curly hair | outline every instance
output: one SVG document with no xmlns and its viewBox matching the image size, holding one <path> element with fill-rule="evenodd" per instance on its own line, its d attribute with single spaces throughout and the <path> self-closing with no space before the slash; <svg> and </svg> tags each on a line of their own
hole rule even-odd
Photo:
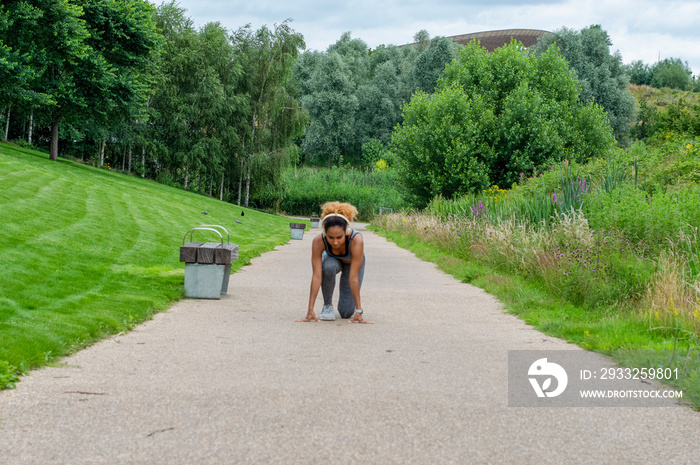
<svg viewBox="0 0 700 465">
<path fill-rule="evenodd" d="M 358 210 L 354 206 L 349 203 L 343 203 L 335 201 L 324 203 L 321 207 L 322 212 L 321 217 L 323 218 L 329 214 L 334 213 L 340 214 L 346 217 L 351 223 L 355 219 L 358 214 Z"/>
<path fill-rule="evenodd" d="M 350 226 L 347 220 L 338 216 L 334 216 L 334 214 L 339 214 L 346 218 L 351 222 L 352 222 L 358 213 L 355 207 L 348 203 L 333 202 L 329 202 L 322 205 L 322 225 L 325 235 L 329 228 L 338 226 L 347 232 L 350 230 Z"/>
</svg>

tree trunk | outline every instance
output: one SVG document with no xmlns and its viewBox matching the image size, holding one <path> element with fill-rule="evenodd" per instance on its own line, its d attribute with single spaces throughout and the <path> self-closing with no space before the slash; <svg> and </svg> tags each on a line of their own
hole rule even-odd
<svg viewBox="0 0 700 465">
<path fill-rule="evenodd" d="M 220 201 L 223 201 L 224 185 L 224 173 L 222 173 L 221 185 L 220 190 Z"/>
<path fill-rule="evenodd" d="M 144 145 L 142 148 L 142 178 L 145 178 L 145 170 L 146 172 L 145 163 L 145 158 L 146 148 Z"/>
<path fill-rule="evenodd" d="M 213 191 L 213 173 L 211 173 L 210 176 L 209 197 L 210 196 L 211 198 Z"/>
<path fill-rule="evenodd" d="M 29 125 L 28 132 L 28 142 L 31 146 L 32 143 L 33 127 L 33 114 L 34 112 L 32 108 L 30 115 Z"/>
<path fill-rule="evenodd" d="M 189 177 L 189 170 L 187 165 L 186 164 L 185 170 L 185 174 L 184 189 L 187 190 Z"/>
<path fill-rule="evenodd" d="M 238 189 L 237 204 L 239 207 L 241 204 L 241 198 L 242 184 L 244 168 L 244 161 L 245 160 L 241 159 L 241 167 L 240 172 Z"/>
<path fill-rule="evenodd" d="M 100 166 L 101 168 L 104 164 L 104 151 L 105 153 L 106 140 L 103 140 L 101 145 L 100 156 Z"/>
<path fill-rule="evenodd" d="M 244 205 L 246 208 L 249 207 L 249 200 L 250 182 L 251 168 L 249 163 L 247 171 L 246 184 L 245 202 Z"/>
<path fill-rule="evenodd" d="M 128 167 L 127 169 L 129 174 L 131 173 L 132 161 L 132 149 L 133 148 L 129 147 L 128 156 Z"/>
<path fill-rule="evenodd" d="M 9 128 L 11 112 L 11 105 L 9 105 L 7 111 L 5 129 L 5 134 L 4 139 L 7 140 L 8 140 L 9 134 Z"/>
<path fill-rule="evenodd" d="M 57 116 L 52 117 L 51 136 L 50 159 L 57 162 L 58 154 L 59 125 L 62 118 L 63 117 Z"/>
<path fill-rule="evenodd" d="M 122 165 L 121 169 L 123 173 L 124 172 L 126 167 L 126 157 L 127 153 L 126 149 L 125 149 L 122 155 Z"/>
</svg>

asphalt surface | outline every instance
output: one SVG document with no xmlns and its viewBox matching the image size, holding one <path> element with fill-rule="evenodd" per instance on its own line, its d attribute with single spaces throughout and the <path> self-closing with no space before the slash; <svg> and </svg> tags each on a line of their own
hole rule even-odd
<svg viewBox="0 0 700 465">
<path fill-rule="evenodd" d="M 572 463 L 611 464 L 700 463 L 700 414 L 684 407 L 654 408 L 517 408 L 508 406 L 507 360 L 509 349 L 579 349 L 563 341 L 543 335 L 505 311 L 495 298 L 476 288 L 456 280 L 378 236 L 364 229 L 367 262 L 362 292 L 366 318 L 375 325 L 355 325 L 339 319 L 334 322 L 294 323 L 305 315 L 310 281 L 310 248 L 315 231 L 259 258 L 231 277 L 228 295 L 218 301 L 184 300 L 129 333 L 107 339 L 64 360 L 65 366 L 32 371 L 14 390 L 0 392 L 0 464 L 171 464 L 200 463 L 323 464 Z M 315 308 L 320 315 L 321 296 Z"/>
</svg>

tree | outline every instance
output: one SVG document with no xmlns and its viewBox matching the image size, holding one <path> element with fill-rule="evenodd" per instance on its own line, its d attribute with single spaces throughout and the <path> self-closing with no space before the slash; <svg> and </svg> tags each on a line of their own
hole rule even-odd
<svg viewBox="0 0 700 465">
<path fill-rule="evenodd" d="M 14 43 L 14 48 L 31 70 L 31 77 L 26 80 L 27 88 L 22 94 L 33 106 L 42 105 L 51 116 L 51 159 L 56 160 L 58 155 L 59 124 L 66 118 L 83 123 L 87 119 L 97 119 L 104 127 L 110 119 L 122 117 L 136 106 L 146 87 L 141 70 L 148 64 L 150 55 L 157 47 L 157 34 L 151 19 L 152 6 L 144 0 L 86 0 L 77 5 L 68 0 L 26 0 L 22 2 L 13 2 L 10 11 L 12 22 L 8 35 Z"/>
<path fill-rule="evenodd" d="M 364 143 L 371 138 L 377 139 L 386 144 L 391 140 L 391 135 L 394 127 L 401 119 L 400 107 L 403 102 L 400 92 L 400 77 L 397 62 L 387 61 L 376 67 L 371 81 L 359 88 L 357 92 L 358 106 L 356 117 L 356 128 L 360 141 Z"/>
<path fill-rule="evenodd" d="M 301 50 L 305 48 L 303 36 L 292 29 L 288 20 L 271 30 L 264 25 L 253 34 L 249 26 L 240 29 L 233 35 L 233 41 L 237 55 L 245 71 L 241 87 L 242 92 L 248 96 L 245 112 L 248 118 L 248 124 L 239 136 L 241 140 L 241 165 L 245 168 L 246 186 L 244 206 L 248 206 L 250 196 L 251 174 L 254 166 L 262 166 L 260 160 L 277 155 L 281 156 L 290 153 L 287 149 L 293 139 L 301 135 L 306 121 L 306 115 L 293 97 L 294 87 L 292 79 L 292 68 Z M 242 169 L 239 184 L 239 193 L 243 175 Z"/>
<path fill-rule="evenodd" d="M 442 75 L 446 64 L 451 62 L 455 58 L 458 45 L 454 43 L 451 39 L 443 37 L 435 37 L 430 41 L 430 45 L 417 57 L 412 71 L 412 75 L 414 83 L 414 89 L 418 89 L 431 94 L 434 90 L 438 80 Z"/>
<path fill-rule="evenodd" d="M 243 83 L 243 63 L 237 58 L 227 30 L 218 23 L 209 23 L 196 32 L 192 23 L 175 3 L 169 3 L 159 7 L 158 23 L 166 39 L 160 70 L 159 82 L 153 101 L 156 117 L 157 137 L 164 142 L 168 157 L 168 164 L 172 170 L 184 172 L 183 187 L 188 188 L 192 174 L 201 182 L 206 179 L 213 190 L 213 178 L 223 177 L 226 170 L 230 171 L 231 160 L 239 150 L 241 144 L 238 133 L 246 115 L 244 109 L 248 101 L 240 88 Z"/>
<path fill-rule="evenodd" d="M 311 91 L 301 97 L 301 106 L 308 111 L 310 120 L 302 144 L 302 150 L 306 153 L 309 160 L 315 162 L 325 159 L 329 168 L 340 159 L 341 154 L 352 152 L 352 147 L 355 142 L 356 127 L 355 116 L 359 104 L 348 68 L 341 56 L 335 51 L 322 56 L 308 79 L 303 85 Z"/>
<path fill-rule="evenodd" d="M 685 91 L 692 87 L 692 72 L 687 63 L 678 58 L 667 58 L 652 65 L 651 72 L 651 85 L 657 88 L 668 87 Z"/>
<path fill-rule="evenodd" d="M 581 83 L 580 99 L 584 103 L 594 102 L 600 105 L 605 111 L 618 141 L 624 142 L 628 135 L 635 113 L 636 103 L 634 97 L 626 91 L 629 81 L 626 70 L 619 52 L 609 53 L 612 42 L 600 25 L 593 25 L 578 31 L 565 28 L 560 29 L 551 34 L 542 35 L 533 49 L 535 53 L 541 54 L 546 52 L 552 44 L 556 44 Z"/>
<path fill-rule="evenodd" d="M 541 55 L 531 54 L 519 43 L 514 41 L 490 54 L 474 41 L 460 50 L 455 61 L 448 65 L 433 95 L 422 92 L 416 93 L 410 103 L 404 106 L 403 123 L 396 128 L 392 140 L 392 147 L 399 159 L 399 167 L 403 182 L 412 193 L 418 205 L 425 205 L 435 194 L 450 197 L 480 190 L 491 184 L 510 185 L 518 179 L 521 173 L 567 159 L 579 161 L 603 154 L 613 146 L 612 132 L 601 107 L 591 102 L 584 105 L 579 98 L 580 86 L 556 47 L 552 47 Z"/>
<path fill-rule="evenodd" d="M 13 36 L 8 33 L 21 12 L 17 10 L 17 4 L 13 4 L 7 10 L 5 5 L 0 5 L 0 120 L 5 119 L 5 125 L 4 138 L 7 139 L 8 133 L 11 109 L 11 105 L 21 96 L 22 90 L 27 79 L 27 70 L 22 62 L 22 58 L 17 51 L 13 49 L 11 39 L 8 44 L 8 39 Z M 6 106 L 7 112 L 3 111 Z"/>
<path fill-rule="evenodd" d="M 651 85 L 652 79 L 652 72 L 650 66 L 646 64 L 641 60 L 637 60 L 628 65 L 627 66 L 627 71 L 631 84 L 642 85 Z"/>
</svg>

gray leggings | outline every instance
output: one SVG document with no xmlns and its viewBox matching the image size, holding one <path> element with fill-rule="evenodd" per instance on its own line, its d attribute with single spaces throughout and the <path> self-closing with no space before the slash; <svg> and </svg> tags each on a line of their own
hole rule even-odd
<svg viewBox="0 0 700 465">
<path fill-rule="evenodd" d="M 332 305 L 332 299 L 336 281 L 336 275 L 341 272 L 339 295 L 339 299 L 337 308 L 342 318 L 349 318 L 353 316 L 355 309 L 354 299 L 350 288 L 349 279 L 350 269 L 351 265 L 328 255 L 325 250 L 322 255 L 322 280 L 321 287 L 324 301 L 324 305 Z M 363 256 L 362 264 L 359 273 L 359 285 L 362 285 L 365 266 L 365 257 Z"/>
</svg>

